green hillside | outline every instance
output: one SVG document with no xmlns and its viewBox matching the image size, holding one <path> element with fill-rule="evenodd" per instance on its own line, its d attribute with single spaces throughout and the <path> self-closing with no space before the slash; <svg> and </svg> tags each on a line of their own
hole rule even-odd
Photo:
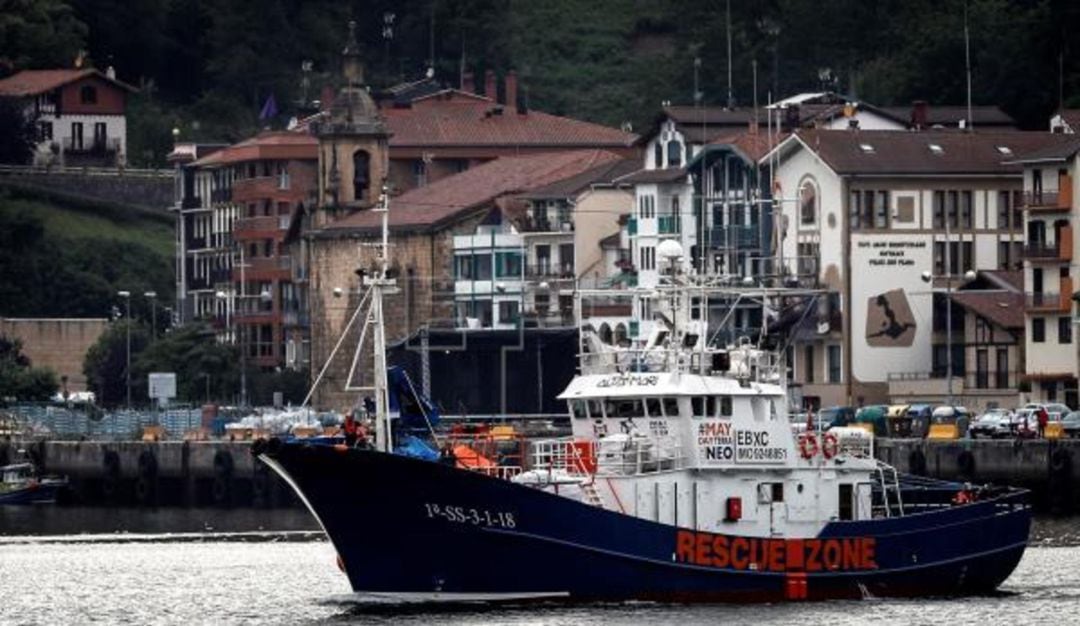
<svg viewBox="0 0 1080 626">
<path fill-rule="evenodd" d="M 26 317 L 101 317 L 109 314 L 113 305 L 118 303 L 117 290 L 127 290 L 139 295 L 151 289 L 157 292 L 159 303 L 170 304 L 173 292 L 173 228 L 170 216 L 100 203 L 82 201 L 28 191 L 0 188 L 0 315 Z M 149 304 L 137 295 L 132 301 L 133 313 L 147 317 Z"/>
</svg>

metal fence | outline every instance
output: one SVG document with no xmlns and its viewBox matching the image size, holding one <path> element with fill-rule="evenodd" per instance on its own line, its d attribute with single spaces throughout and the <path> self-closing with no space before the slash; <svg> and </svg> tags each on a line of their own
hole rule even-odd
<svg viewBox="0 0 1080 626">
<path fill-rule="evenodd" d="M 15 416 L 21 426 L 33 432 L 64 438 L 102 438 L 129 439 L 138 437 L 146 426 L 161 425 L 172 438 L 179 438 L 187 431 L 202 426 L 202 413 L 200 408 L 174 408 L 157 411 L 147 410 L 118 410 L 92 414 L 88 410 L 56 405 L 38 405 L 22 404 L 8 407 L 5 411 Z"/>
</svg>

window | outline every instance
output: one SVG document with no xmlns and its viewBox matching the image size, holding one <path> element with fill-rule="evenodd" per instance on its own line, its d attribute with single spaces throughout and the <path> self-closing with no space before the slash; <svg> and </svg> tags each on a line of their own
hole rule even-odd
<svg viewBox="0 0 1080 626">
<path fill-rule="evenodd" d="M 955 228 L 959 226 L 959 195 L 957 191 L 948 191 L 946 194 L 946 213 L 949 226 Z"/>
<path fill-rule="evenodd" d="M 1072 321 L 1070 317 L 1058 317 L 1058 342 L 1061 344 L 1068 344 L 1072 342 Z"/>
<path fill-rule="evenodd" d="M 934 191 L 933 198 L 933 228 L 944 228 L 945 224 L 944 201 L 944 191 Z"/>
<path fill-rule="evenodd" d="M 888 228 L 889 224 L 889 199 L 887 191 L 878 191 L 875 204 L 874 227 L 881 229 Z"/>
<path fill-rule="evenodd" d="M 570 400 L 570 406 L 571 414 L 576 418 L 586 418 L 587 416 L 586 403 L 581 400 Z"/>
<path fill-rule="evenodd" d="M 810 345 L 804 347 L 804 374 L 803 378 L 805 383 L 813 383 L 815 378 L 814 365 L 814 346 Z"/>
<path fill-rule="evenodd" d="M 663 167 L 663 147 L 660 141 L 658 139 L 654 146 L 654 167 L 659 169 Z"/>
<path fill-rule="evenodd" d="M 828 382 L 834 384 L 841 382 L 841 349 L 839 345 L 830 345 L 827 350 L 828 370 Z"/>
<path fill-rule="evenodd" d="M 519 317 L 519 302 L 515 301 L 500 301 L 498 305 L 499 323 L 504 324 L 517 324 Z"/>
<path fill-rule="evenodd" d="M 427 183 L 427 164 L 422 158 L 417 160 L 413 161 L 413 173 L 416 187 L 424 187 Z"/>
<path fill-rule="evenodd" d="M 641 258 L 641 268 L 644 270 L 655 270 L 655 248 L 651 247 L 642 247 L 640 252 Z"/>
<path fill-rule="evenodd" d="M 679 413 L 678 402 L 676 398 L 668 397 L 670 398 L 662 398 L 662 405 L 666 417 L 678 417 Z"/>
<path fill-rule="evenodd" d="M 995 385 L 998 389 L 1009 388 L 1008 363 L 1008 348 L 997 348 L 996 360 Z"/>
<path fill-rule="evenodd" d="M 1011 196 L 1010 191 L 1000 191 L 998 194 L 998 217 L 997 228 L 1001 230 L 1006 230 L 1010 228 L 1011 224 L 1010 216 L 1012 211 Z"/>
<path fill-rule="evenodd" d="M 663 417 L 660 400 L 657 398 L 646 398 L 645 403 L 648 417 Z"/>
<path fill-rule="evenodd" d="M 851 229 L 859 229 L 862 227 L 861 218 L 861 195 L 859 191 L 854 190 L 849 193 L 849 220 Z"/>
<path fill-rule="evenodd" d="M 96 87 L 90 85 L 86 85 L 80 88 L 80 102 L 83 104 L 97 104 L 97 92 Z"/>
<path fill-rule="evenodd" d="M 39 141 L 51 141 L 53 138 L 53 123 L 48 121 L 41 121 L 38 128 L 39 132 Z"/>
<path fill-rule="evenodd" d="M 82 150 L 83 146 L 83 122 L 73 122 L 71 126 L 71 150 Z"/>
<path fill-rule="evenodd" d="M 521 274 L 521 254 L 518 252 L 496 252 L 496 276 L 500 278 L 509 277 L 519 277 Z"/>
<path fill-rule="evenodd" d="M 719 417 L 729 417 L 733 415 L 732 400 L 732 396 L 720 396 L 720 410 Z"/>
<path fill-rule="evenodd" d="M 478 280 L 488 280 L 492 279 L 492 257 L 488 254 L 474 255 L 474 269 L 475 271 L 474 278 Z"/>
<path fill-rule="evenodd" d="M 973 194 L 971 190 L 960 191 L 960 203 L 961 227 L 969 229 L 973 227 Z"/>
<path fill-rule="evenodd" d="M 357 201 L 367 200 L 368 191 L 370 179 L 370 158 L 367 152 L 362 150 L 357 150 L 353 156 L 353 199 Z"/>
<path fill-rule="evenodd" d="M 680 142 L 674 139 L 667 142 L 667 167 L 677 167 L 681 166 L 682 158 L 682 146 Z"/>
<path fill-rule="evenodd" d="M 805 181 L 800 190 L 800 223 L 804 225 L 812 225 L 816 223 L 817 217 L 817 193 L 814 184 L 810 181 Z"/>
<path fill-rule="evenodd" d="M 1032 341 L 1035 343 L 1041 343 L 1045 342 L 1045 319 L 1040 317 L 1032 318 Z"/>
<path fill-rule="evenodd" d="M 998 244 L 998 269 L 1006 270 L 1010 268 L 1010 242 L 1006 241 L 1000 241 Z"/>
</svg>

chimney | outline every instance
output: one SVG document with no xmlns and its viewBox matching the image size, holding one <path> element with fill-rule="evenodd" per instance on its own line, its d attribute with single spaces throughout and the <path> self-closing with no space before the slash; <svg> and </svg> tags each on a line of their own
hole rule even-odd
<svg viewBox="0 0 1080 626">
<path fill-rule="evenodd" d="M 916 130 L 921 130 L 927 128 L 928 110 L 928 103 L 924 100 L 914 100 L 911 116 L 911 127 Z"/>
<path fill-rule="evenodd" d="M 518 89 L 516 71 L 511 69 L 507 73 L 504 80 L 505 100 L 507 106 L 516 112 L 520 112 L 518 106 Z"/>
<path fill-rule="evenodd" d="M 116 72 L 114 67 L 110 65 L 107 68 L 105 73 L 107 78 L 114 80 L 116 80 Z"/>
<path fill-rule="evenodd" d="M 485 90 L 484 95 L 492 101 L 497 101 L 497 83 L 495 74 L 493 70 L 489 69 L 485 71 Z"/>
<path fill-rule="evenodd" d="M 475 94 L 475 87 L 474 74 L 470 71 L 462 72 L 460 90 L 469 94 Z"/>
<path fill-rule="evenodd" d="M 795 104 L 789 104 L 784 110 L 783 125 L 786 130 L 793 132 L 800 128 L 800 112 L 799 105 Z"/>
</svg>

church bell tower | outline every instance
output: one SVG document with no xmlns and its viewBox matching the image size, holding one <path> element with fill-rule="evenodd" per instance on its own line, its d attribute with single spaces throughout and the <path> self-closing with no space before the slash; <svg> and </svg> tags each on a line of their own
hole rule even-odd
<svg viewBox="0 0 1080 626">
<path fill-rule="evenodd" d="M 343 83 L 330 108 L 312 127 L 312 132 L 318 139 L 318 206 L 322 209 L 315 221 L 323 225 L 345 215 L 374 206 L 378 201 L 382 186 L 389 174 L 388 143 L 389 136 L 379 111 L 365 84 L 363 67 L 356 38 L 356 22 L 349 22 L 349 42 L 343 51 Z"/>
</svg>

